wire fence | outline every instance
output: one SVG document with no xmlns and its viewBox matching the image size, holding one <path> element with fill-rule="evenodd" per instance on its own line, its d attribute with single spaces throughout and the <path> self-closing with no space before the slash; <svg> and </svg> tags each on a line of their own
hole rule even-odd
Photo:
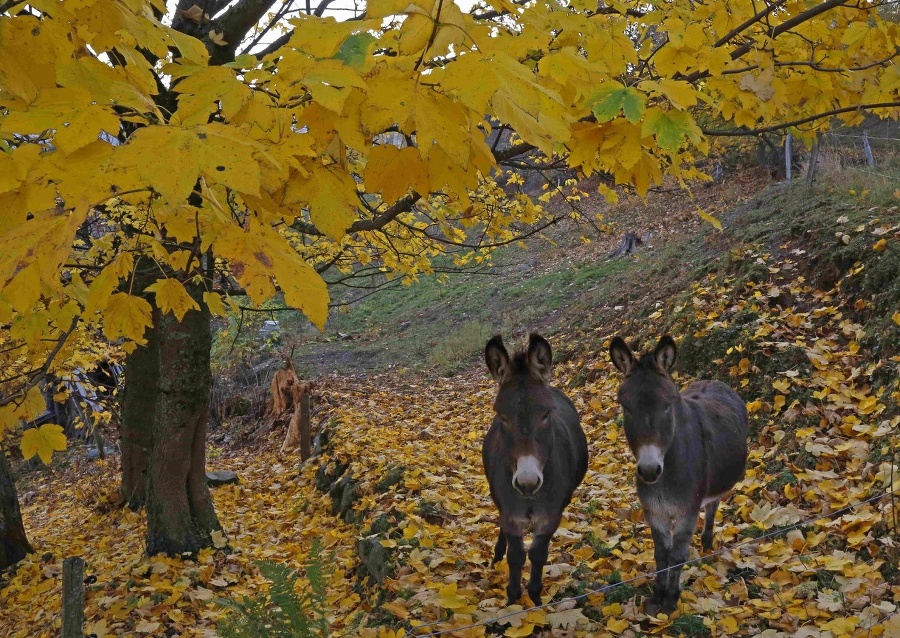
<svg viewBox="0 0 900 638">
<path fill-rule="evenodd" d="M 893 498 L 898 492 L 886 490 L 878 494 L 829 513 L 815 516 L 792 524 L 774 529 L 764 534 L 719 549 L 707 554 L 664 569 L 643 573 L 615 583 L 611 583 L 575 596 L 571 596 L 525 609 L 517 610 L 464 625 L 434 630 L 426 633 L 421 632 L 448 622 L 444 620 L 421 624 L 408 630 L 404 635 L 419 638 L 429 638 L 501 623 L 519 616 L 565 603 L 580 601 L 594 595 L 603 594 L 622 586 L 648 580 L 672 569 L 678 569 L 705 561 L 713 557 L 739 550 L 743 547 L 754 545 L 771 538 L 784 535 L 793 530 L 813 526 L 819 521 L 835 519 L 865 505 L 877 502 L 889 496 Z M 900 613 L 900 604 L 896 609 L 869 626 L 858 629 L 856 633 L 852 634 L 852 638 L 870 635 L 875 628 L 882 626 L 891 618 Z M 877 559 L 873 558 L 869 563 L 873 563 Z"/>
</svg>

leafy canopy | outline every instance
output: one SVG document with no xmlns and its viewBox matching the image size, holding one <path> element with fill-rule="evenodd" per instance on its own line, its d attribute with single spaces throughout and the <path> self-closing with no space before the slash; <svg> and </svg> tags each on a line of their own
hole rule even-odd
<svg viewBox="0 0 900 638">
<path fill-rule="evenodd" d="M 154 308 L 134 288 L 135 264 L 155 264 L 156 281 L 149 289 L 159 310 L 181 316 L 204 305 L 217 315 L 243 294 L 256 306 L 279 293 L 320 327 L 326 319 L 329 294 L 320 273 L 363 266 L 409 278 L 429 269 L 430 258 L 448 246 L 465 246 L 476 228 L 481 246 L 510 240 L 514 222 L 535 223 L 547 216 L 539 201 L 507 197 L 496 181 L 507 163 L 526 154 L 608 177 L 643 194 L 667 175 L 681 181 L 699 178 L 695 157 L 707 151 L 709 135 L 786 127 L 808 138 L 835 115 L 847 123 L 860 122 L 867 106 L 896 117 L 900 76 L 896 63 L 900 33 L 870 2 L 783 0 L 766 5 L 722 0 L 700 4 L 683 0 L 584 2 L 490 0 L 467 13 L 448 0 L 372 0 L 358 20 L 342 22 L 316 14 L 289 18 L 270 1 L 221 3 L 213 17 L 183 0 L 171 16 L 164 0 L 9 0 L 0 5 L 0 276 L 0 317 L 22 372 L 3 379 L 1 426 L 29 417 L 37 377 L 72 362 L 79 333 L 140 344 Z"/>
</svg>

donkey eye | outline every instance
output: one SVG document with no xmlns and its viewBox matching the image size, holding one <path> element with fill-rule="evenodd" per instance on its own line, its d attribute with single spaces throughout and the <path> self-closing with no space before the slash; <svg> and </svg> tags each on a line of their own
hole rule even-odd
<svg viewBox="0 0 900 638">
<path fill-rule="evenodd" d="M 542 422 L 546 423 L 547 422 L 549 421 L 551 415 L 551 411 L 549 410 L 543 414 L 542 418 Z"/>
</svg>

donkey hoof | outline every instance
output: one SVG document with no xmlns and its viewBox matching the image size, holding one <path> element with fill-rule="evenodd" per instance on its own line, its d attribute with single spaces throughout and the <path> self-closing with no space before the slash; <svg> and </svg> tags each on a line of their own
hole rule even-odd
<svg viewBox="0 0 900 638">
<path fill-rule="evenodd" d="M 536 607 L 542 605 L 541 593 L 540 590 L 533 592 L 529 590 L 529 597 L 532 602 Z"/>
<path fill-rule="evenodd" d="M 667 598 L 663 600 L 661 607 L 661 611 L 666 614 L 670 615 L 677 610 L 679 597 L 676 596 L 675 598 Z"/>
<path fill-rule="evenodd" d="M 703 551 L 711 551 L 713 548 L 713 537 L 711 533 L 709 536 L 704 533 L 701 537 L 701 543 Z"/>
<path fill-rule="evenodd" d="M 659 613 L 661 609 L 661 604 L 651 599 L 646 602 L 644 606 L 644 611 L 648 616 L 653 617 Z"/>
<path fill-rule="evenodd" d="M 522 592 L 521 588 L 513 588 L 509 587 L 507 590 L 507 606 L 513 605 L 518 603 L 519 599 L 521 598 Z"/>
</svg>

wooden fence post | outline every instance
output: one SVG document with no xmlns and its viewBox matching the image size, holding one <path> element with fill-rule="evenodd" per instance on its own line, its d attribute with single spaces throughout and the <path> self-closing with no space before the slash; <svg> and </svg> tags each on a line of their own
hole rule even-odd
<svg viewBox="0 0 900 638">
<path fill-rule="evenodd" d="M 84 560 L 80 557 L 69 557 L 63 561 L 62 584 L 62 638 L 83 638 L 84 606 Z"/>
<path fill-rule="evenodd" d="M 809 164 L 807 169 L 806 180 L 807 187 L 811 188 L 813 183 L 814 177 L 816 171 L 818 160 L 820 141 L 820 136 L 818 133 L 811 148 Z"/>
<path fill-rule="evenodd" d="M 792 137 L 790 133 L 788 133 L 785 138 L 784 148 L 785 150 L 785 177 L 787 182 L 791 182 L 792 178 Z"/>
<path fill-rule="evenodd" d="M 300 446 L 301 462 L 309 459 L 311 455 L 311 438 L 310 415 L 310 393 L 307 392 L 302 395 L 300 402 Z"/>
<path fill-rule="evenodd" d="M 869 142 L 868 134 L 867 130 L 863 130 L 862 140 L 864 153 L 867 165 L 871 168 L 875 168 L 875 162 L 873 152 Z"/>
</svg>

